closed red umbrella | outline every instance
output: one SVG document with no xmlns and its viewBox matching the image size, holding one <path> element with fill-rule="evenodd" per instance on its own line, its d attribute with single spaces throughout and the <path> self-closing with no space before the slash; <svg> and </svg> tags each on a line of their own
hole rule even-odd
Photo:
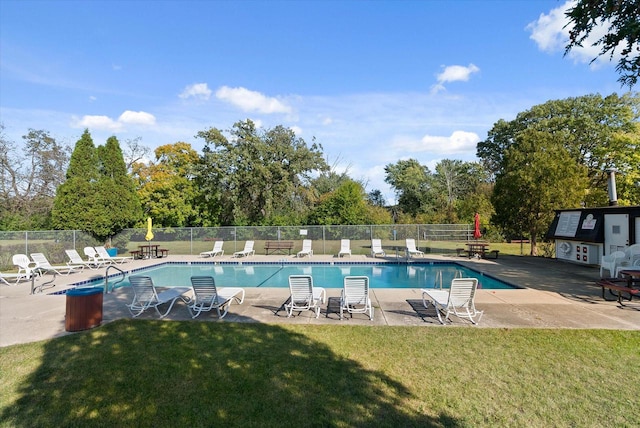
<svg viewBox="0 0 640 428">
<path fill-rule="evenodd" d="M 475 214 L 474 223 L 474 231 L 473 235 L 474 239 L 479 239 L 482 235 L 481 231 L 480 230 L 480 217 L 478 213 Z"/>
</svg>

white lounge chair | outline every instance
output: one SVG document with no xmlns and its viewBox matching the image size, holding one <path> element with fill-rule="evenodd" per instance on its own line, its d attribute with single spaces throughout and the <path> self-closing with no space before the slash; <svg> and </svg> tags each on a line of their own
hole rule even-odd
<svg viewBox="0 0 640 428">
<path fill-rule="evenodd" d="M 308 239 L 304 239 L 303 241 L 302 250 L 297 253 L 297 257 L 302 257 L 307 256 L 311 257 L 313 255 L 312 244 L 312 240 Z"/>
<path fill-rule="evenodd" d="M 606 273 L 608 278 L 615 278 L 617 274 L 617 267 L 626 257 L 624 251 L 615 251 L 610 254 L 602 257 L 600 267 L 600 277 L 604 278 Z"/>
<path fill-rule="evenodd" d="M 105 259 L 99 255 L 95 247 L 87 246 L 82 250 L 90 262 L 93 262 L 94 264 L 102 266 L 103 265 L 115 264 L 115 262 L 109 259 Z"/>
<path fill-rule="evenodd" d="M 313 310 L 316 314 L 317 319 L 320 314 L 320 303 L 324 303 L 326 299 L 326 293 L 324 288 L 320 287 L 314 287 L 312 276 L 308 275 L 289 275 L 290 298 L 284 306 L 289 318 L 294 311 Z"/>
<path fill-rule="evenodd" d="M 79 266 L 59 265 L 55 266 L 51 265 L 46 256 L 42 253 L 31 253 L 32 260 L 36 263 L 38 268 L 42 268 L 46 271 L 51 271 L 57 274 L 62 275 L 68 275 L 73 272 L 81 271 L 85 266 Z"/>
<path fill-rule="evenodd" d="M 9 279 L 15 279 L 16 281 L 15 283 L 17 284 L 19 279 L 23 276 L 22 275 L 17 273 L 4 273 L 0 272 L 0 282 L 5 284 L 8 285 L 12 285 L 6 280 Z"/>
<path fill-rule="evenodd" d="M 250 240 L 245 242 L 244 250 L 233 253 L 233 257 L 248 257 L 249 255 L 253 255 L 255 254 L 255 250 L 253 249 L 254 245 L 254 240 Z"/>
<path fill-rule="evenodd" d="M 449 290 L 443 289 L 422 289 L 422 299 L 424 307 L 428 309 L 428 303 L 430 300 L 435 307 L 439 321 L 443 324 L 449 320 L 450 313 L 462 318 L 468 318 L 473 324 L 477 324 L 482 316 L 483 312 L 476 310 L 474 301 L 478 282 L 477 278 L 456 278 L 453 279 Z M 445 313 L 444 320 L 440 312 Z"/>
<path fill-rule="evenodd" d="M 372 239 L 371 242 L 371 254 L 374 258 L 378 255 L 384 256 L 385 258 L 386 254 L 382 248 L 381 239 Z"/>
<path fill-rule="evenodd" d="M 214 257 L 217 255 L 223 256 L 224 252 L 223 247 L 224 241 L 215 241 L 213 248 L 211 251 L 201 252 L 200 255 L 202 257 Z"/>
<path fill-rule="evenodd" d="M 134 318 L 140 315 L 149 308 L 154 308 L 161 318 L 165 317 L 171 310 L 176 301 L 180 299 L 186 303 L 190 303 L 190 299 L 183 296 L 187 292 L 191 291 L 191 287 L 175 287 L 169 288 L 165 291 L 158 293 L 154 285 L 151 277 L 145 276 L 130 276 L 129 281 L 134 293 L 134 297 L 132 303 L 127 305 Z M 158 307 L 166 303 L 170 304 L 165 312 L 161 313 Z"/>
<path fill-rule="evenodd" d="M 193 297 L 188 306 L 193 318 L 199 316 L 202 311 L 210 311 L 214 308 L 217 312 L 219 319 L 225 318 L 231 304 L 234 299 L 238 304 L 242 304 L 245 296 L 245 292 L 243 288 L 235 287 L 226 287 L 218 289 L 212 276 L 192 276 L 191 279 L 193 293 Z"/>
<path fill-rule="evenodd" d="M 370 320 L 373 320 L 374 309 L 371 303 L 369 292 L 369 278 L 366 276 L 348 276 L 344 278 L 343 289 L 341 293 L 340 304 L 340 319 L 343 320 L 343 313 L 345 310 L 351 314 L 356 313 L 368 313 Z"/>
<path fill-rule="evenodd" d="M 112 256 L 108 253 L 107 249 L 103 246 L 96 246 L 95 249 L 98 255 L 102 260 L 120 264 L 133 260 L 133 256 Z"/>
<path fill-rule="evenodd" d="M 406 238 L 406 246 L 407 256 L 410 258 L 414 256 L 418 256 L 423 257 L 425 253 L 421 251 L 416 248 L 416 246 L 415 239 Z"/>
<path fill-rule="evenodd" d="M 341 239 L 341 247 L 337 257 L 341 257 L 347 255 L 350 257 L 351 255 L 350 243 L 350 239 Z"/>
<path fill-rule="evenodd" d="M 102 263 L 98 263 L 91 261 L 87 261 L 83 260 L 79 253 L 74 249 L 69 249 L 64 251 L 69 259 L 67 263 L 68 266 L 80 267 L 78 266 L 88 267 L 95 270 L 103 265 Z"/>
<path fill-rule="evenodd" d="M 16 280 L 16 285 L 22 279 L 29 280 L 33 276 L 38 274 L 38 269 L 37 263 L 31 261 L 27 255 L 23 254 L 15 254 L 12 258 L 13 264 L 18 267 L 18 270 Z"/>
</svg>

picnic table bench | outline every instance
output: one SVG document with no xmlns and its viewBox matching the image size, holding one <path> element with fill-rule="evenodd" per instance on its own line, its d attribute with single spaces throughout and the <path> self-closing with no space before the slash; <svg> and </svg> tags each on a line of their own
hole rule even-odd
<svg viewBox="0 0 640 428">
<path fill-rule="evenodd" d="M 632 288 L 627 280 L 611 278 L 607 279 L 602 279 L 596 282 L 596 284 L 602 287 L 602 296 L 604 300 L 607 300 L 605 296 L 605 289 L 609 289 L 610 292 L 615 295 L 614 291 L 617 291 L 617 297 L 618 303 L 622 305 L 622 293 L 629 293 L 629 300 L 631 300 L 633 296 L 640 296 L 640 289 Z"/>
<path fill-rule="evenodd" d="M 265 251 L 267 256 L 271 251 L 273 254 L 281 252 L 284 253 L 285 249 L 290 256 L 292 250 L 294 246 L 294 241 L 265 241 Z"/>
</svg>

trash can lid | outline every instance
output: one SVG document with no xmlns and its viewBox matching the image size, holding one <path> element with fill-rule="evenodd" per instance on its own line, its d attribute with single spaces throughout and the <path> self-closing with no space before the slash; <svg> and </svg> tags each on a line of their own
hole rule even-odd
<svg viewBox="0 0 640 428">
<path fill-rule="evenodd" d="M 99 293 L 103 293 L 103 288 L 101 287 L 86 287 L 84 288 L 77 288 L 69 290 L 66 294 L 68 296 L 85 296 L 97 294 Z"/>
</svg>

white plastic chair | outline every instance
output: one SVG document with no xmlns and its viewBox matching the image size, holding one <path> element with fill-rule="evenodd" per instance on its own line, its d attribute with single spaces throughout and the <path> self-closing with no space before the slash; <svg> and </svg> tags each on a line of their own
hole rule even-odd
<svg viewBox="0 0 640 428">
<path fill-rule="evenodd" d="M 350 243 L 350 239 L 341 239 L 341 247 L 337 257 L 341 257 L 347 255 L 350 257 L 351 255 Z"/>
<path fill-rule="evenodd" d="M 134 293 L 134 297 L 132 303 L 127 306 L 134 317 L 139 316 L 148 309 L 154 308 L 160 317 L 163 318 L 170 312 L 177 299 L 180 299 L 187 303 L 191 301 L 182 295 L 192 290 L 190 287 L 174 287 L 158 293 L 154 285 L 151 277 L 145 276 L 130 276 L 129 281 Z M 168 309 L 163 313 L 157 308 L 164 303 L 169 303 Z"/>
<path fill-rule="evenodd" d="M 382 248 L 381 239 L 372 239 L 371 242 L 371 254 L 374 259 L 377 255 L 386 256 L 385 252 Z"/>
<path fill-rule="evenodd" d="M 37 263 L 30 260 L 26 254 L 15 254 L 12 258 L 13 264 L 18 267 L 18 270 L 16 280 L 16 285 L 22 279 L 28 280 L 38 273 L 37 269 L 38 267 Z"/>
<path fill-rule="evenodd" d="M 416 246 L 415 239 L 406 238 L 406 249 L 408 256 L 408 257 L 419 256 L 424 256 L 424 253 L 416 248 Z"/>
<path fill-rule="evenodd" d="M 602 257 L 600 267 L 600 277 L 603 279 L 605 270 L 608 270 L 608 277 L 615 278 L 617 274 L 616 268 L 625 258 L 625 253 L 622 251 L 616 251 L 608 255 Z"/>
<path fill-rule="evenodd" d="M 253 250 L 254 244 L 254 240 L 250 240 L 245 242 L 244 250 L 233 253 L 233 257 L 247 257 L 250 255 L 254 255 L 255 253 L 254 248 Z"/>
<path fill-rule="evenodd" d="M 348 276 L 344 278 L 343 287 L 340 300 L 340 319 L 343 320 L 343 314 L 345 310 L 351 314 L 356 313 L 368 313 L 370 320 L 373 320 L 374 309 L 371 303 L 369 292 L 369 278 L 366 276 Z"/>
<path fill-rule="evenodd" d="M 307 256 L 311 257 L 313 255 L 312 244 L 312 240 L 308 239 L 304 239 L 303 241 L 302 250 L 297 253 L 297 257 L 302 257 Z"/>
<path fill-rule="evenodd" d="M 317 319 L 320 314 L 320 303 L 324 303 L 326 299 L 326 293 L 324 288 L 320 287 L 314 287 L 312 276 L 308 275 L 291 275 L 289 278 L 290 298 L 284 306 L 287 313 L 287 317 L 291 317 L 293 311 L 313 310 L 316 314 Z"/>
<path fill-rule="evenodd" d="M 193 294 L 192 300 L 188 306 L 193 318 L 199 316 L 201 312 L 215 309 L 219 319 L 224 318 L 228 312 L 230 306 L 234 299 L 239 304 L 243 303 L 245 295 L 245 289 L 237 287 L 228 287 L 217 289 L 213 276 L 192 276 L 191 279 Z"/>
<path fill-rule="evenodd" d="M 429 300 L 435 306 L 436 312 L 439 320 L 442 325 L 449 320 L 450 313 L 456 315 L 457 317 L 469 319 L 473 324 L 477 324 L 483 315 L 483 311 L 478 311 L 475 307 L 474 300 L 478 282 L 477 278 L 457 278 L 452 280 L 451 285 L 449 290 L 431 289 L 422 289 L 422 299 L 424 307 L 428 308 Z M 441 312 L 445 313 L 444 320 L 441 315 Z M 475 317 L 478 317 L 476 321 Z"/>
<path fill-rule="evenodd" d="M 210 251 L 201 252 L 200 255 L 202 257 L 214 257 L 217 255 L 223 256 L 224 252 L 223 247 L 224 241 L 215 241 L 214 245 L 212 250 Z"/>
<path fill-rule="evenodd" d="M 616 278 L 620 276 L 620 271 L 627 269 L 634 269 L 638 266 L 640 266 L 640 244 L 634 244 L 624 249 L 624 258 L 617 261 L 615 268 L 615 276 Z"/>
</svg>

